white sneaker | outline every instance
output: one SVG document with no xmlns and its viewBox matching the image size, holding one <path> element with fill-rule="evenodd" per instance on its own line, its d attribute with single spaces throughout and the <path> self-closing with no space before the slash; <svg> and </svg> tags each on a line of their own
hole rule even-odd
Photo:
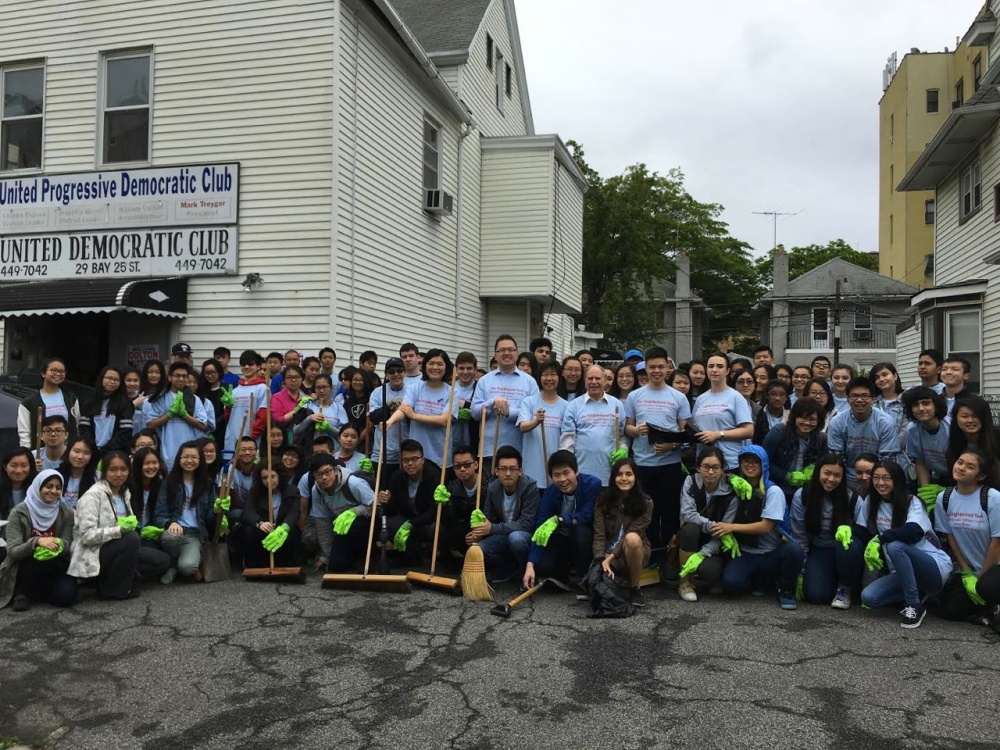
<svg viewBox="0 0 1000 750">
<path fill-rule="evenodd" d="M 698 597 L 694 587 L 689 581 L 682 581 L 678 587 L 678 594 L 683 601 L 692 602 L 698 602 Z"/>
<path fill-rule="evenodd" d="M 851 606 L 851 600 L 850 589 L 843 587 L 838 587 L 834 598 L 831 603 L 831 607 L 842 610 L 848 610 Z"/>
</svg>

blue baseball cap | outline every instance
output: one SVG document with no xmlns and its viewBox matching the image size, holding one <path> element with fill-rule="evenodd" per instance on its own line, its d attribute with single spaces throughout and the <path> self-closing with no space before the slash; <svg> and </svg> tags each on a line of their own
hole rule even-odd
<svg viewBox="0 0 1000 750">
<path fill-rule="evenodd" d="M 641 372 L 645 371 L 645 363 L 646 362 L 642 361 L 635 364 L 634 368 L 637 372 Z"/>
<path fill-rule="evenodd" d="M 637 349 L 633 349 L 626 352 L 624 356 L 624 360 L 626 361 L 634 357 L 643 360 L 643 352 Z"/>
</svg>

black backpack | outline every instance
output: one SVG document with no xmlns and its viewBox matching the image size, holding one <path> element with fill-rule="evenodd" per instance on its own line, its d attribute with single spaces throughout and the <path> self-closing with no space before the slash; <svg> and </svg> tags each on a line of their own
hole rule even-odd
<svg viewBox="0 0 1000 750">
<path fill-rule="evenodd" d="M 632 604 L 622 596 L 622 590 L 620 584 L 603 572 L 600 558 L 591 563 L 586 579 L 589 595 L 587 618 L 624 618 L 632 616 L 635 610 Z"/>
<path fill-rule="evenodd" d="M 374 492 L 376 481 L 375 476 L 369 472 L 360 471 L 353 472 L 344 468 L 345 480 L 340 490 L 347 499 L 357 506 L 362 503 L 354 496 L 349 485 L 349 480 L 352 476 L 362 479 L 367 482 Z"/>
<path fill-rule="evenodd" d="M 988 498 L 990 487 L 984 484 L 980 488 L 980 503 L 982 512 L 988 516 Z M 942 507 L 947 515 L 949 501 L 955 487 L 949 487 L 945 489 L 942 500 Z"/>
</svg>

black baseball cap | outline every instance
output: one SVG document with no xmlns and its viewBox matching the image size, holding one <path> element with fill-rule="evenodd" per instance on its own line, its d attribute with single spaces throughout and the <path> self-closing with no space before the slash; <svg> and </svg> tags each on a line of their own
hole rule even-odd
<svg viewBox="0 0 1000 750">
<path fill-rule="evenodd" d="M 385 371 L 387 372 L 393 368 L 397 368 L 403 370 L 405 369 L 404 363 L 400 358 L 396 357 L 392 357 L 387 360 L 385 364 Z"/>
<path fill-rule="evenodd" d="M 186 343 L 181 342 L 173 345 L 171 352 L 173 354 L 192 354 L 192 350 L 190 346 Z"/>
</svg>

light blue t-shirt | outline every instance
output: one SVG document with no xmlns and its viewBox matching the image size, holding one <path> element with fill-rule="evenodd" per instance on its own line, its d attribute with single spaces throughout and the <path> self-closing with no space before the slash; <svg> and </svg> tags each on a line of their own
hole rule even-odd
<svg viewBox="0 0 1000 750">
<path fill-rule="evenodd" d="M 337 455 L 337 459 L 343 462 L 347 469 L 349 469 L 352 473 L 355 472 L 361 471 L 360 462 L 363 454 L 357 451 L 355 451 L 348 460 L 341 455 Z"/>
<path fill-rule="evenodd" d="M 935 526 L 938 532 L 949 535 L 951 544 L 956 546 L 977 575 L 981 570 L 986 558 L 987 550 L 993 538 L 1000 538 L 1000 492 L 992 488 L 988 490 L 987 513 L 982 512 L 979 487 L 970 495 L 959 494 L 956 487 L 949 497 L 947 514 L 943 506 L 943 492 L 939 494 L 935 512 Z"/>
<path fill-rule="evenodd" d="M 443 383 L 436 389 L 431 387 L 427 380 L 407 386 L 404 400 L 417 415 L 437 417 L 447 412 L 451 391 L 451 385 Z M 415 420 L 410 420 L 409 437 L 422 445 L 425 459 L 442 468 L 444 460 L 446 426 L 434 426 L 422 423 Z M 459 407 L 458 400 L 454 399 L 452 406 L 452 419 L 457 420 Z M 451 455 L 449 451 L 445 467 L 451 466 Z"/>
<path fill-rule="evenodd" d="M 193 486 L 184 482 L 184 501 L 181 514 L 178 522 L 181 527 L 185 529 L 198 529 L 197 507 L 193 495 Z"/>
<path fill-rule="evenodd" d="M 188 424 L 186 420 L 178 417 L 171 417 L 168 421 L 159 427 L 158 431 L 160 438 L 160 452 L 168 471 L 172 468 L 178 451 L 182 444 L 203 437 L 206 433 Z M 168 390 L 159 398 L 154 401 L 146 401 L 143 406 L 143 412 L 147 418 L 147 423 L 165 415 L 171 408 L 176 394 Z M 207 425 L 208 418 L 201 400 L 195 396 L 194 403 L 194 413 L 189 416 Z"/>
<path fill-rule="evenodd" d="M 880 457 L 895 460 L 899 450 L 899 439 L 894 419 L 887 412 L 873 408 L 868 419 L 859 422 L 850 410 L 838 414 L 830 420 L 827 429 L 827 446 L 830 452 L 840 455 L 844 458 L 847 469 L 848 482 L 853 486 L 856 480 L 855 471 L 855 462 L 862 453 L 872 453 Z"/>
<path fill-rule="evenodd" d="M 49 417 L 57 415 L 69 420 L 69 412 L 66 405 L 63 393 L 60 388 L 55 394 L 47 394 L 40 391 L 39 395 L 45 407 L 44 417 Z"/>
<path fill-rule="evenodd" d="M 696 399 L 692 413 L 692 417 L 698 430 L 704 432 L 711 432 L 737 429 L 738 425 L 752 424 L 753 420 L 749 405 L 745 397 L 734 389 L 728 387 L 723 391 L 715 394 L 710 390 L 703 393 Z M 749 441 L 720 440 L 716 444 L 721 450 L 725 458 L 725 468 L 734 469 L 738 467 L 739 452 Z M 699 453 L 705 449 L 704 444 L 699 444 Z"/>
<path fill-rule="evenodd" d="M 670 386 L 665 386 L 660 389 L 653 389 L 649 384 L 633 391 L 627 396 L 624 407 L 625 418 L 634 420 L 636 425 L 648 424 L 674 432 L 680 431 L 680 422 L 691 418 L 690 403 L 685 395 Z M 668 453 L 657 454 L 649 440 L 648 435 L 640 435 L 632 440 L 632 448 L 635 461 L 639 466 L 652 467 L 679 463 L 681 459 L 681 447 Z"/>
<path fill-rule="evenodd" d="M 607 486 L 610 478 L 610 454 L 615 450 L 615 415 L 617 407 L 619 418 L 618 433 L 620 445 L 624 445 L 624 409 L 620 400 L 605 393 L 600 400 L 595 400 L 586 395 L 569 403 L 563 420 L 561 442 L 565 436 L 574 435 L 574 450 L 581 473 L 589 474 L 599 478 L 603 486 Z"/>
<path fill-rule="evenodd" d="M 848 398 L 846 396 L 842 397 L 835 395 L 833 397 L 834 407 L 837 412 L 843 412 L 849 410 L 850 407 Z"/>
<path fill-rule="evenodd" d="M 43 470 L 58 470 L 63 458 L 62 456 L 57 459 L 53 459 L 49 458 L 44 448 L 42 450 L 42 460 Z"/>
<path fill-rule="evenodd" d="M 113 501 L 116 513 L 119 518 L 131 515 L 131 510 L 126 505 L 122 495 L 118 494 L 113 497 Z"/>
<path fill-rule="evenodd" d="M 105 399 L 102 403 L 100 413 L 92 418 L 92 423 L 95 434 L 95 442 L 98 448 L 100 448 L 108 444 L 112 438 L 114 433 L 115 417 L 107 414 L 109 400 Z"/>
<path fill-rule="evenodd" d="M 906 454 L 912 462 L 922 458 L 933 478 L 945 478 L 949 476 L 948 463 L 946 456 L 949 441 L 951 418 L 946 416 L 940 423 L 937 429 L 932 433 L 922 424 L 915 422 L 910 423 L 907 429 L 906 444 Z"/>
<path fill-rule="evenodd" d="M 339 437 L 339 432 L 348 422 L 348 417 L 342 399 L 338 400 L 335 399 L 329 406 L 320 406 L 316 400 L 312 400 L 302 408 L 313 414 L 321 413 L 328 424 L 336 431 Z M 315 436 L 326 435 L 333 437 L 332 433 L 327 432 L 316 429 Z M 335 452 L 339 450 L 339 441 L 334 438 L 335 446 Z"/>
<path fill-rule="evenodd" d="M 386 443 L 386 462 L 392 464 L 399 464 L 399 449 L 400 441 L 409 438 L 409 420 L 404 420 L 392 426 L 385 437 Z M 376 428 L 373 437 L 371 459 L 374 463 L 380 463 L 383 424 L 378 424 Z M 385 394 L 387 401 L 391 404 L 395 401 L 402 403 L 406 390 L 405 383 L 398 391 L 394 391 L 390 385 L 386 386 Z M 369 400 L 369 411 L 373 412 L 383 407 L 382 388 L 377 388 L 372 393 Z"/>
<path fill-rule="evenodd" d="M 517 499 L 516 494 L 512 495 L 508 495 L 505 491 L 503 499 L 503 510 L 504 522 L 511 523 L 514 519 L 514 514 Z"/>
<path fill-rule="evenodd" d="M 777 548 L 782 542 L 782 535 L 777 526 L 784 521 L 786 506 L 785 494 L 777 485 L 773 485 L 766 490 L 763 510 L 760 518 L 775 521 L 775 527 L 767 534 L 760 536 L 757 547 L 745 546 L 741 548 L 742 553 L 759 554 L 765 554 Z"/>
<path fill-rule="evenodd" d="M 494 435 L 494 426 L 498 417 L 493 406 L 494 399 L 503 398 L 507 400 L 509 409 L 507 417 L 500 417 L 500 426 L 498 447 L 509 445 L 522 451 L 522 434 L 518 426 L 521 401 L 539 392 L 537 384 L 531 376 L 517 369 L 509 373 L 504 373 L 498 369 L 488 373 L 480 378 L 472 402 L 471 413 L 473 420 L 480 421 L 483 408 L 487 409 L 487 418 L 485 426 L 487 438 L 483 452 L 485 456 L 493 456 L 493 441 L 488 437 Z"/>
<path fill-rule="evenodd" d="M 67 503 L 71 508 L 76 509 L 79 496 L 80 478 L 71 477 L 66 479 L 63 490 L 63 501 Z"/>
<path fill-rule="evenodd" d="M 833 518 L 833 501 L 825 494 L 822 502 L 820 530 L 818 534 L 812 534 L 805 530 L 807 544 L 802 544 L 802 540 L 796 539 L 805 550 L 810 547 L 827 548 L 839 544 L 834 537 Z M 806 510 L 802 497 L 803 491 L 800 487 L 793 495 L 790 516 L 792 522 L 793 532 L 801 523 L 803 530 L 806 518 Z"/>
<path fill-rule="evenodd" d="M 917 497 L 911 497 L 905 523 L 917 523 L 926 533 L 913 547 L 932 556 L 944 581 L 953 569 L 950 556 L 941 548 L 933 531 L 923 503 Z M 893 510 L 890 504 L 873 497 L 859 500 L 856 509 L 855 520 L 858 525 L 867 527 L 869 502 L 879 502 L 876 518 L 876 533 L 881 534 L 893 528 L 892 521 Z M 889 570 L 893 568 L 891 560 L 886 556 L 887 565 Z"/>
<path fill-rule="evenodd" d="M 538 427 L 522 435 L 522 466 L 524 475 L 534 480 L 539 488 L 545 488 L 549 482 L 546 470 L 547 460 L 559 447 L 559 440 L 566 411 L 570 403 L 558 396 L 556 403 L 545 403 L 540 393 L 528 397 L 522 401 L 518 417 L 518 424 L 533 421 L 535 412 L 540 408 L 545 410 L 545 452 L 543 457 L 542 434 L 542 426 Z"/>
<path fill-rule="evenodd" d="M 18 490 L 12 490 L 12 499 L 14 506 L 24 501 L 26 494 L 26 490 L 22 489 Z"/>
</svg>

